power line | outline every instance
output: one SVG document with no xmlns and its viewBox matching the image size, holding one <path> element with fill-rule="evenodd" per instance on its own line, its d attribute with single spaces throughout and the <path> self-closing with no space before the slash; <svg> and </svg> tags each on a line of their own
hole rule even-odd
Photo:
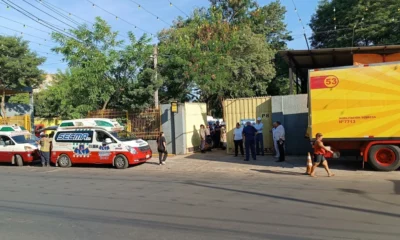
<svg viewBox="0 0 400 240">
<path fill-rule="evenodd" d="M 36 30 L 41 32 L 48 33 L 46 34 L 51 35 L 51 33 L 37 28 L 33 27 L 29 25 L 25 24 L 22 23 L 8 18 L 1 16 L 0 17 L 1 18 L 2 18 L 12 22 L 20 24 L 24 27 L 28 27 Z M 0 2 L 0 3 L 5 4 L 1 2 Z"/>
<path fill-rule="evenodd" d="M 25 0 L 21 0 L 23 1 L 31 6 L 36 9 L 55 19 L 62 23 L 63 23 L 71 28 L 76 29 L 76 28 L 61 20 L 48 13 L 37 7 Z"/>
<path fill-rule="evenodd" d="M 151 15 L 155 17 L 156 17 L 157 20 L 160 20 L 166 24 L 166 25 L 170 26 L 172 25 L 160 18 L 160 17 L 153 13 L 148 10 L 135 1 L 133 0 L 129 0 L 132 2 L 136 4 L 137 6 L 138 4 L 138 8 L 141 9 L 142 9 Z"/>
<path fill-rule="evenodd" d="M 34 41 L 26 40 L 28 42 L 33 43 L 38 45 L 47 47 L 51 48 L 53 47 L 45 44 L 39 43 Z M 12 36 L 5 33 L 2 33 L 3 36 Z"/>
<path fill-rule="evenodd" d="M 49 4 L 48 3 L 41 0 L 40 1 L 36 0 L 36 2 L 40 3 L 43 6 L 51 11 L 55 12 L 56 13 L 60 16 L 69 21 L 78 26 L 82 25 L 81 24 L 68 16 L 67 16 L 55 8 L 53 7 Z"/>
<path fill-rule="evenodd" d="M 22 31 L 17 30 L 4 26 L 0 25 L 0 27 L 16 32 L 20 33 L 21 35 L 25 35 L 37 38 L 47 42 L 47 41 L 52 42 L 54 41 L 50 40 L 37 36 L 27 33 L 25 33 Z"/>
<path fill-rule="evenodd" d="M 0 0 L 2 1 L 7 4 L 8 4 L 14 9 L 23 15 L 40 24 L 56 32 L 65 36 L 73 39 L 79 42 L 79 41 L 75 39 L 75 37 L 64 31 L 49 23 L 39 18 L 33 14 L 14 3 L 10 2 L 7 0 Z"/>
<path fill-rule="evenodd" d="M 97 7 L 107 13 L 113 16 L 118 20 L 119 19 L 128 24 L 142 31 L 151 35 L 152 38 L 155 35 L 153 34 L 152 33 L 145 30 L 130 22 L 122 18 L 121 18 L 107 10 L 96 4 L 89 0 L 85 0 L 90 3 L 91 3 L 93 7 Z"/>
<path fill-rule="evenodd" d="M 69 12 L 48 2 L 43 0 L 38 0 L 40 1 L 40 3 L 46 4 L 52 7 L 53 9 L 57 9 L 66 13 L 69 15 L 67 16 L 63 14 L 58 11 L 57 13 L 60 15 L 62 15 L 67 18 L 77 23 L 77 25 L 83 25 L 77 21 L 76 21 L 70 17 L 68 16 L 72 16 L 73 16 L 85 22 L 90 24 L 93 29 L 94 23 L 91 22 Z M 119 33 L 116 35 L 122 37 L 120 38 L 130 39 L 129 36 L 122 34 Z M 91 32 L 90 30 L 89 32 Z"/>
<path fill-rule="evenodd" d="M 188 18 L 189 18 L 189 15 L 187 14 L 176 5 L 171 2 L 173 1 L 170 1 L 170 6 L 173 7 L 174 7 L 182 13 Z"/>
<path fill-rule="evenodd" d="M 308 50 L 309 49 L 310 49 L 308 41 L 306 34 L 306 31 L 302 20 L 297 10 L 297 8 L 295 4 L 294 0 L 292 0 L 293 6 L 294 6 L 294 10 L 296 13 L 299 19 L 299 21 L 303 29 L 304 34 L 304 38 L 306 42 Z"/>
</svg>

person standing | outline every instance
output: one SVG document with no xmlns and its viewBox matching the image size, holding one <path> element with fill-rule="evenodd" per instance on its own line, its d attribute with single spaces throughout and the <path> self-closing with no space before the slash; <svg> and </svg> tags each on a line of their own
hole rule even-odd
<svg viewBox="0 0 400 240">
<path fill-rule="evenodd" d="M 49 136 L 46 134 L 44 134 L 38 143 L 39 143 L 40 147 L 41 159 L 42 167 L 46 167 L 45 166 L 49 167 L 50 165 L 50 157 L 51 139 L 47 137 Z"/>
<path fill-rule="evenodd" d="M 279 158 L 280 154 L 279 155 L 279 150 L 277 142 L 278 140 L 275 135 L 276 134 L 275 131 L 277 127 L 277 123 L 275 121 L 273 124 L 272 132 L 274 147 L 275 152 L 275 156 L 273 157 L 278 158 Z"/>
<path fill-rule="evenodd" d="M 248 121 L 246 124 L 246 125 L 243 130 L 243 134 L 245 138 L 245 144 L 246 156 L 245 161 L 249 161 L 250 157 L 250 150 L 253 160 L 256 160 L 255 141 L 255 136 L 257 132 L 257 130 L 250 124 L 252 123 Z"/>
<path fill-rule="evenodd" d="M 226 150 L 227 144 L 226 126 L 224 122 L 221 125 L 220 131 L 221 133 L 221 139 L 220 137 L 221 144 L 221 148 L 222 150 Z"/>
<path fill-rule="evenodd" d="M 276 123 L 277 126 L 275 132 L 275 141 L 277 142 L 279 153 L 279 160 L 276 162 L 284 162 L 285 160 L 285 150 L 284 146 L 285 142 L 285 130 L 284 128 L 278 120 Z"/>
<path fill-rule="evenodd" d="M 256 143 L 256 151 L 257 155 L 261 155 L 264 156 L 264 150 L 263 133 L 263 126 L 264 128 L 262 121 L 261 123 L 262 118 L 258 116 L 256 124 L 253 126 L 255 127 L 257 131 L 255 145 Z"/>
<path fill-rule="evenodd" d="M 234 130 L 234 137 L 235 153 L 235 157 L 239 156 L 238 155 L 238 151 L 240 147 L 240 152 L 242 156 L 244 156 L 243 141 L 243 129 L 239 123 L 238 124 L 237 122 L 236 127 Z"/>
<path fill-rule="evenodd" d="M 205 153 L 206 138 L 207 134 L 206 136 L 206 130 L 204 125 L 202 123 L 200 126 L 200 132 L 201 146 L 200 144 L 201 153 Z"/>
<path fill-rule="evenodd" d="M 165 165 L 167 158 L 168 154 L 166 146 L 166 140 L 163 132 L 160 132 L 160 134 L 158 138 L 157 139 L 157 147 L 159 155 L 159 165 Z"/>
<path fill-rule="evenodd" d="M 207 125 L 206 132 L 206 144 L 207 148 L 206 146 L 207 151 L 212 151 L 212 144 L 213 142 L 211 134 L 210 125 Z"/>
<path fill-rule="evenodd" d="M 220 146 L 221 130 L 220 122 L 218 121 L 217 121 L 214 127 L 214 148 L 219 148 Z"/>
<path fill-rule="evenodd" d="M 328 152 L 333 153 L 333 151 L 326 147 L 322 142 L 323 136 L 321 133 L 317 133 L 316 136 L 316 140 L 314 144 L 314 164 L 312 167 L 310 175 L 312 177 L 316 177 L 315 173 L 316 169 L 321 163 L 321 161 L 329 177 L 335 176 L 334 175 L 330 170 L 327 161 L 324 156 L 325 153 Z"/>
</svg>

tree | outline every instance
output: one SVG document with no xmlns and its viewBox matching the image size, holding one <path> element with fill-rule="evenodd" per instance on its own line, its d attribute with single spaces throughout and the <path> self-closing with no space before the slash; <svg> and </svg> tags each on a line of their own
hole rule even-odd
<svg viewBox="0 0 400 240">
<path fill-rule="evenodd" d="M 160 43 L 160 71 L 164 79 L 164 85 L 162 89 L 162 100 L 174 99 L 183 101 L 190 100 L 205 101 L 210 108 L 218 109 L 217 113 L 222 114 L 221 109 L 222 100 L 226 98 L 247 97 L 267 95 L 267 89 L 275 75 L 274 60 L 277 48 L 286 46 L 285 41 L 290 38 L 283 20 L 285 10 L 277 1 L 261 8 L 253 0 L 237 1 L 220 0 L 222 1 L 212 1 L 209 9 L 197 9 L 189 20 L 178 19 L 175 24 L 175 28 L 162 31 L 159 35 Z"/>
<path fill-rule="evenodd" d="M 311 38 L 311 45 L 315 48 L 327 48 L 376 45 L 397 44 L 400 40 L 400 30 L 399 23 L 400 21 L 398 9 L 400 9 L 400 2 L 397 0 L 375 1 L 361 0 L 322 0 L 319 4 L 317 10 L 311 19 L 310 26 L 313 31 Z"/>
<path fill-rule="evenodd" d="M 36 87 L 44 80 L 41 76 L 42 72 L 38 68 L 45 60 L 45 58 L 38 57 L 35 53 L 29 50 L 28 42 L 22 40 L 21 38 L 0 36 L 0 78 L 1 100 L 1 112 L 3 117 L 6 117 L 6 110 L 5 106 L 6 98 L 6 89 L 20 89 L 26 87 Z"/>
<path fill-rule="evenodd" d="M 53 33 L 53 37 L 60 45 L 52 50 L 64 55 L 64 59 L 68 62 L 69 67 L 66 71 L 57 73 L 56 83 L 47 90 L 43 91 L 42 95 L 47 97 L 38 97 L 38 101 L 43 105 L 42 101 L 49 99 L 60 106 L 54 108 L 60 116 L 73 118 L 85 116 L 89 111 L 108 108 L 125 109 L 140 108 L 148 106 L 152 103 L 152 93 L 161 84 L 155 81 L 153 76 L 154 72 L 147 64 L 154 48 L 150 44 L 150 39 L 145 35 L 137 40 L 133 34 L 128 32 L 130 42 L 123 46 L 124 41 L 117 41 L 117 32 L 113 32 L 110 27 L 102 18 L 97 18 L 92 31 L 86 26 L 82 26 L 77 29 L 70 30 L 70 34 L 75 35 L 76 39 L 57 33 Z M 53 111 L 49 112 L 42 108 L 37 114 L 50 115 Z"/>
</svg>

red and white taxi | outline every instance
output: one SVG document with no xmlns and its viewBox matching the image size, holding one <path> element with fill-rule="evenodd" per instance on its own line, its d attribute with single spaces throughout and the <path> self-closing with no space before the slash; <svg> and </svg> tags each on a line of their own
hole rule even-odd
<svg viewBox="0 0 400 240">
<path fill-rule="evenodd" d="M 2 125 L 0 128 L 0 162 L 9 163 L 16 164 L 14 165 L 22 166 L 27 163 L 30 163 L 35 160 L 40 159 L 40 156 L 38 152 L 38 146 L 37 144 L 38 138 L 31 134 L 26 130 L 23 130 L 21 127 L 6 125 Z"/>
</svg>

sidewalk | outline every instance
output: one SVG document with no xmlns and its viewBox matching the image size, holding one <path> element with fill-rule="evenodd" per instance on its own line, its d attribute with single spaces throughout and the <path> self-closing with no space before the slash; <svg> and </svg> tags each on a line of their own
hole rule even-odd
<svg viewBox="0 0 400 240">
<path fill-rule="evenodd" d="M 256 161 L 251 160 L 247 163 L 242 156 L 236 157 L 227 154 L 223 151 L 217 150 L 206 154 L 196 153 L 189 155 L 169 157 L 165 166 L 158 166 L 158 158 L 155 157 L 147 163 L 140 166 L 141 169 L 148 170 L 152 170 L 188 172 L 198 172 L 203 173 L 207 172 L 224 173 L 266 173 L 288 175 L 303 175 L 306 170 L 306 164 L 307 156 L 287 156 L 285 162 L 275 162 L 277 159 L 270 155 L 262 156 L 258 156 Z M 342 159 L 340 160 L 334 159 L 328 161 L 331 169 L 338 176 L 375 176 L 381 178 L 393 177 L 400 178 L 400 171 L 392 172 L 379 172 L 371 170 L 367 164 L 365 170 L 362 169 L 362 163 L 360 158 L 357 162 L 355 159 Z M 324 176 L 327 175 L 321 166 L 317 171 L 318 176 Z"/>
</svg>

